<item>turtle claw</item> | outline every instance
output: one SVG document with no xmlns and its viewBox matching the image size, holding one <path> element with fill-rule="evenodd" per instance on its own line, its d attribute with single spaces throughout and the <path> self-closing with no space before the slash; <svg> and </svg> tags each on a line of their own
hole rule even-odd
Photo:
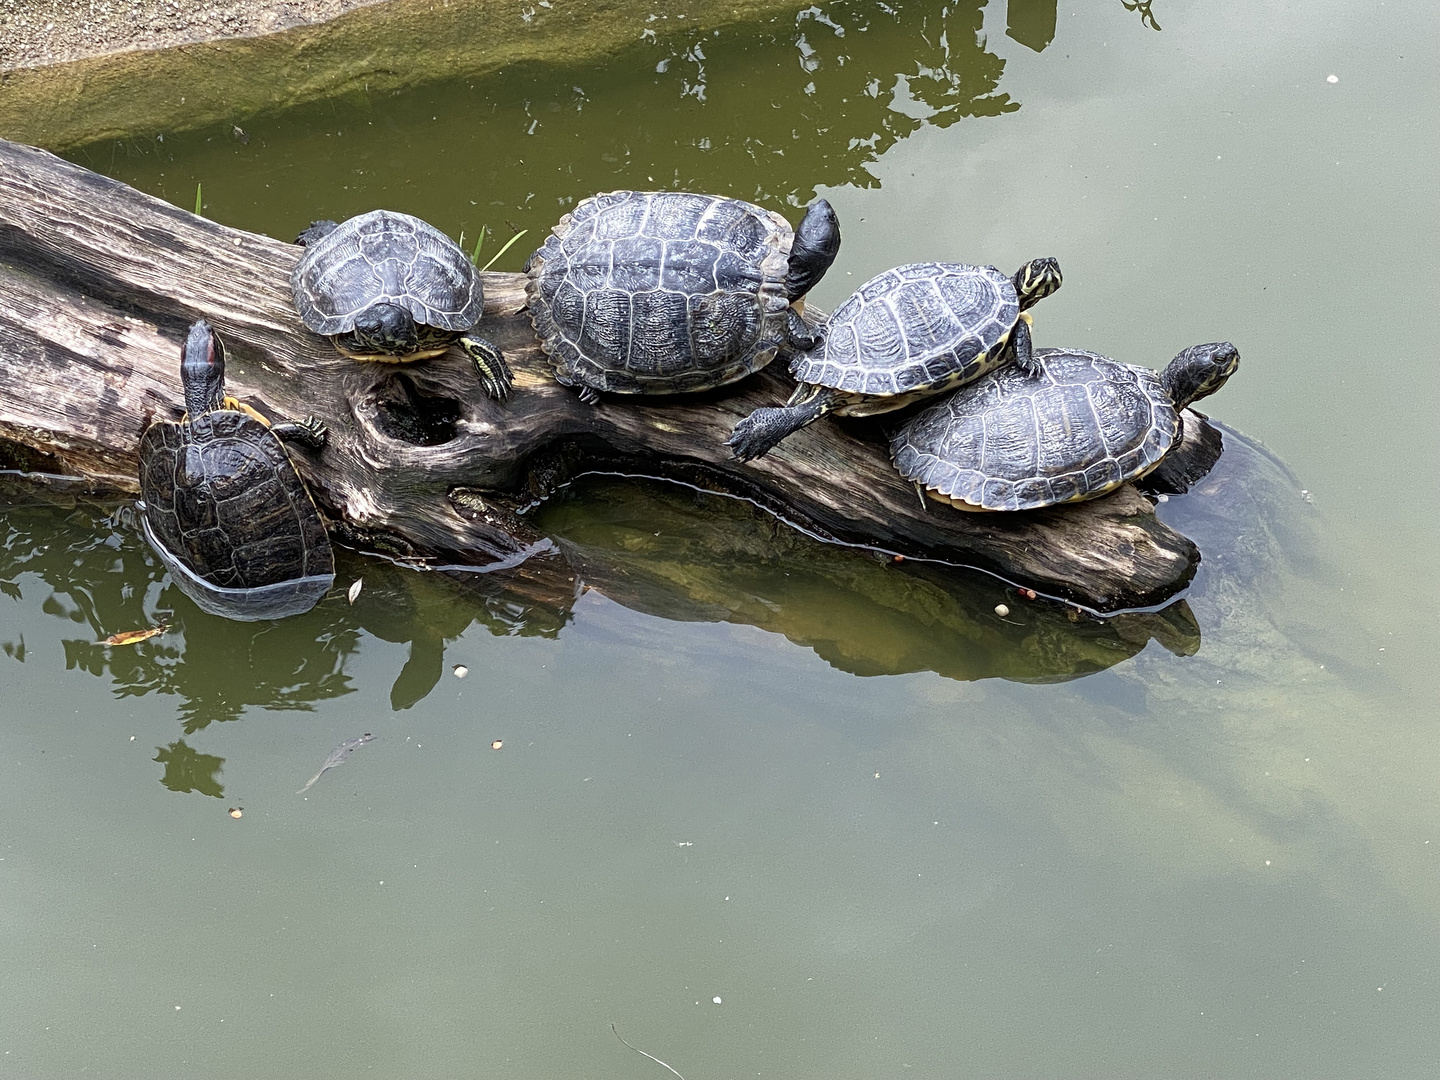
<svg viewBox="0 0 1440 1080">
<path fill-rule="evenodd" d="M 803 352 L 810 352 L 820 344 L 821 336 L 818 332 L 813 331 L 804 321 L 798 311 L 793 306 L 787 310 L 787 341 L 792 347 Z"/>
<path fill-rule="evenodd" d="M 309 434 L 304 439 L 308 442 L 312 449 L 320 450 L 328 443 L 329 435 L 328 426 L 319 418 L 313 415 L 308 415 L 297 426 Z"/>
<path fill-rule="evenodd" d="M 598 405 L 601 399 L 599 393 L 593 388 L 589 386 L 582 386 L 577 390 L 577 395 L 583 403 L 593 406 Z"/>
<path fill-rule="evenodd" d="M 513 374 L 499 348 L 487 340 L 477 337 L 465 336 L 460 339 L 460 346 L 472 360 L 477 375 L 486 394 L 498 402 L 505 402 L 513 383 Z"/>
</svg>

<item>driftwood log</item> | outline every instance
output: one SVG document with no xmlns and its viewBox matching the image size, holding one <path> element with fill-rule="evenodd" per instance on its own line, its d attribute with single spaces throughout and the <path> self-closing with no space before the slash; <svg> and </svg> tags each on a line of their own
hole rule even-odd
<svg viewBox="0 0 1440 1080">
<path fill-rule="evenodd" d="M 736 463 L 723 443 L 735 421 L 757 406 L 782 401 L 792 387 L 780 364 L 722 391 L 680 398 L 609 398 L 592 408 L 554 381 L 523 309 L 523 277 L 486 273 L 483 331 L 503 348 L 516 374 L 515 391 L 503 406 L 484 397 L 467 360 L 458 353 L 404 367 L 353 363 L 303 327 L 292 307 L 287 277 L 302 249 L 270 237 L 226 228 L 32 147 L 0 141 L 0 467 L 86 477 L 96 489 L 135 492 L 137 439 L 153 418 L 180 416 L 179 347 L 188 324 L 201 316 L 217 327 L 229 346 L 229 392 L 273 418 L 317 415 L 329 425 L 332 440 L 319 456 L 296 451 L 297 463 L 338 540 L 427 565 L 463 565 L 505 574 L 508 587 L 540 597 L 573 591 L 576 577 L 559 547 L 529 524 L 525 511 L 567 480 L 586 471 L 613 470 L 674 479 L 745 498 L 819 538 L 919 560 L 970 566 L 1098 612 L 1159 605 L 1187 585 L 1200 559 L 1196 546 L 1155 519 L 1150 501 L 1128 486 L 1110 497 L 1065 508 L 1010 515 L 964 513 L 921 500 L 891 467 L 877 422 L 821 421 L 753 464 Z"/>
</svg>

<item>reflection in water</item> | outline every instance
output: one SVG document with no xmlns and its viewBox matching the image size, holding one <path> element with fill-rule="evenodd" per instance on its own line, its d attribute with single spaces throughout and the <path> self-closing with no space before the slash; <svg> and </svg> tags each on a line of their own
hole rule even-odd
<svg viewBox="0 0 1440 1080">
<path fill-rule="evenodd" d="M 223 786 L 217 778 L 225 760 L 219 757 L 200 753 L 186 744 L 182 738 L 166 747 L 157 748 L 157 755 L 153 760 L 164 764 L 164 772 L 161 782 L 165 787 L 178 793 L 198 792 L 203 795 L 219 798 L 223 797 Z"/>
<path fill-rule="evenodd" d="M 1275 589 L 1282 567 L 1312 579 L 1322 577 L 1317 516 L 1295 474 L 1266 448 L 1220 422 L 1206 421 L 1223 437 L 1223 451 L 1211 471 L 1191 487 L 1187 495 L 1173 496 L 1156 506 L 1157 518 L 1193 539 L 1202 550 L 1202 561 L 1187 596 L 1207 625 L 1226 624 L 1233 636 L 1248 614 L 1256 618 L 1243 629 L 1251 638 L 1256 655 L 1246 663 L 1232 656 L 1224 661 L 1235 668 L 1255 667 L 1269 649 L 1289 648 L 1277 626 L 1267 624 L 1262 631 L 1275 639 L 1261 646 L 1258 639 L 1262 632 L 1254 598 Z"/>
<path fill-rule="evenodd" d="M 837 0 L 777 21 L 641 42 L 602 68 L 575 70 L 540 65 L 516 66 L 491 79 L 432 84 L 408 93 L 321 103 L 246 124 L 252 139 L 243 145 L 222 129 L 95 145 L 71 152 L 72 159 L 187 207 L 203 180 L 207 214 L 223 222 L 288 238 L 318 215 L 339 219 L 383 204 L 416 213 L 452 234 L 525 228 L 541 238 L 562 212 L 595 191 L 618 188 L 700 190 L 740 196 L 774 207 L 809 203 L 819 185 L 875 187 L 868 165 L 923 126 L 945 127 L 967 116 L 995 116 L 1020 107 L 998 88 L 1005 63 L 982 45 L 982 5 L 976 0 L 934 0 L 893 5 L 879 0 Z M 503 268 L 517 267 L 526 253 L 516 248 Z"/>
<path fill-rule="evenodd" d="M 482 625 L 495 635 L 555 637 L 570 618 L 569 608 L 550 610 L 505 592 L 503 574 L 420 572 L 352 555 L 348 557 L 356 576 L 364 573 L 364 586 L 353 607 L 351 616 L 360 628 L 384 641 L 410 644 L 410 655 L 392 685 L 390 698 L 392 710 L 405 710 L 424 698 L 436 687 L 443 672 L 446 645 L 458 639 L 473 624 Z M 341 580 L 348 580 L 342 567 Z"/>
<path fill-rule="evenodd" d="M 39 506 L 9 505 L 0 535 L 0 590 L 15 599 L 27 599 L 49 615 L 85 627 L 84 634 L 62 639 L 67 667 L 112 679 L 117 697 L 154 693 L 177 695 L 184 732 L 192 735 L 212 722 L 237 719 L 247 705 L 282 710 L 310 710 L 314 702 L 352 691 L 342 667 L 358 645 L 359 633 L 334 603 L 286 624 L 242 624 L 204 615 L 166 579 L 163 569 L 135 530 L 93 509 L 79 507 L 65 511 Z M 162 621 L 171 627 L 166 633 L 131 646 L 106 646 L 100 641 L 115 632 L 156 625 Z M 23 640 L 4 651 L 23 661 Z"/>
<path fill-rule="evenodd" d="M 731 621 L 769 629 L 813 650 L 837 668 L 865 676 L 930 670 L 954 679 L 1066 680 L 1105 669 L 1141 651 L 1152 638 L 1180 656 L 1199 648 L 1199 631 L 1183 600 L 1159 611 L 1096 619 L 1068 606 L 1026 596 L 986 575 L 819 543 L 748 503 L 665 482 L 595 476 L 572 485 L 538 511 L 536 525 L 550 533 L 585 583 L 627 607 L 676 621 Z M 361 649 L 362 634 L 410 646 L 410 654 L 391 687 L 391 708 L 402 711 L 426 697 L 441 680 L 447 647 L 477 622 L 496 634 L 556 636 L 571 616 L 568 608 L 547 611 L 505 595 L 503 575 L 424 573 L 342 552 L 338 580 L 365 582 L 352 607 L 339 589 L 311 613 L 281 621 L 249 624 L 205 616 L 177 591 L 134 531 L 87 511 L 16 507 L 8 514 L 0 554 L 0 590 L 17 599 L 39 599 L 42 612 L 87 627 L 85 634 L 62 639 L 67 666 L 112 680 L 115 695 L 174 694 L 185 735 L 240 716 L 245 709 L 311 710 L 316 702 L 353 692 L 345 663 Z M 100 644 L 106 634 L 168 621 L 168 632 L 129 647 Z M 24 641 L 1 641 L 6 655 L 24 663 Z M 177 761 L 188 751 L 170 748 Z"/>
<path fill-rule="evenodd" d="M 1059 681 L 1103 670 L 1139 652 L 1153 638 L 1178 655 L 1192 655 L 1199 647 L 1200 631 L 1183 600 L 1155 613 L 1129 613 L 1098 620 L 1066 605 L 1031 599 L 988 575 L 821 543 L 789 528 L 752 504 L 665 482 L 590 475 L 567 489 L 537 514 L 537 525 L 553 537 L 586 583 L 627 607 L 677 621 L 722 621 L 749 624 L 779 633 L 812 650 L 837 668 L 862 676 L 927 671 L 962 680 L 997 677 L 1021 681 Z"/>
<path fill-rule="evenodd" d="M 1139 11 L 1142 25 L 1159 32 L 1161 28 L 1151 10 L 1153 0 L 1121 0 L 1122 6 L 1131 11 Z"/>
<path fill-rule="evenodd" d="M 1007 24 L 1006 33 L 1011 39 L 1037 52 L 1043 51 L 1054 39 L 1057 21 L 1057 0 L 1008 0 L 1006 11 Z"/>
<path fill-rule="evenodd" d="M 1156 641 L 1170 652 L 1215 668 L 1229 692 L 1246 694 L 1273 677 L 1276 660 L 1290 649 L 1281 626 L 1251 613 L 1255 591 L 1267 589 L 1279 570 L 1314 551 L 1314 519 L 1292 475 L 1254 443 L 1222 427 L 1225 448 L 1216 467 L 1187 493 L 1160 505 L 1160 516 L 1198 541 L 1205 558 L 1188 599 L 1159 610 L 1098 618 L 1022 592 L 987 575 L 816 542 L 748 503 L 668 482 L 594 474 L 572 484 L 535 512 L 535 525 L 550 535 L 585 584 L 624 606 L 668 620 L 743 623 L 783 635 L 842 670 L 862 676 L 932 671 L 950 679 L 1049 682 L 1082 678 L 1079 693 L 1148 725 L 1179 712 L 1197 677 L 1174 664 L 1115 667 Z M 249 708 L 309 710 L 319 701 L 353 691 L 345 664 L 362 649 L 365 634 L 411 647 L 391 690 L 391 708 L 404 710 L 432 693 L 445 669 L 445 649 L 476 623 L 500 635 L 558 635 L 570 610 L 543 611 L 506 595 L 501 575 L 423 573 L 341 551 L 338 580 L 365 580 L 353 607 L 340 590 L 304 617 L 249 625 L 203 615 L 175 590 L 134 529 L 93 509 L 27 505 L 11 500 L 0 535 L 0 593 L 83 631 L 58 633 L 68 666 L 110 680 L 115 695 L 174 694 L 185 736 Z M 201 753 L 182 738 L 156 751 L 167 789 L 221 798 L 223 758 Z M 111 632 L 152 625 L 164 616 L 169 632 L 128 647 L 96 644 Z M 1193 607 L 1205 624 L 1226 627 L 1225 639 L 1203 651 Z M 25 638 L 6 634 L 0 648 L 14 663 L 28 661 Z"/>
</svg>

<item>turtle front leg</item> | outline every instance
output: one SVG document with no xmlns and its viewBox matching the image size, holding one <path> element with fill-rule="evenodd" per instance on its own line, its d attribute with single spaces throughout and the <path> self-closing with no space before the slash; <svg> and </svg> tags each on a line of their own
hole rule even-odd
<svg viewBox="0 0 1440 1080">
<path fill-rule="evenodd" d="M 726 444 L 738 460 L 747 462 L 764 455 L 786 437 L 830 412 L 844 400 L 844 395 L 834 389 L 801 383 L 797 388 L 787 405 L 779 408 L 765 407 L 756 409 L 736 424 Z"/>
<path fill-rule="evenodd" d="M 804 352 L 808 352 L 816 348 L 820 343 L 822 335 L 817 332 L 813 332 L 796 309 L 792 306 L 787 309 L 787 330 L 786 335 L 788 343 L 797 350 Z"/>
<path fill-rule="evenodd" d="M 1028 312 L 1021 312 L 1012 334 L 1011 345 L 1013 360 L 1023 373 L 1033 378 L 1043 374 L 1043 366 L 1034 357 L 1031 330 L 1031 318 Z"/>
<path fill-rule="evenodd" d="M 307 246 L 316 242 L 332 232 L 338 227 L 338 223 L 332 220 L 320 220 L 314 222 L 297 236 L 295 243 L 303 246 Z"/>
<path fill-rule="evenodd" d="M 314 451 L 321 451 L 328 441 L 328 427 L 317 417 L 310 415 L 300 422 L 287 421 L 270 425 L 270 431 L 283 441 L 297 442 Z"/>
<path fill-rule="evenodd" d="M 513 375 L 499 348 L 488 340 L 468 334 L 459 339 L 458 344 L 471 359 L 484 390 L 493 400 L 505 402 L 513 383 Z"/>
</svg>

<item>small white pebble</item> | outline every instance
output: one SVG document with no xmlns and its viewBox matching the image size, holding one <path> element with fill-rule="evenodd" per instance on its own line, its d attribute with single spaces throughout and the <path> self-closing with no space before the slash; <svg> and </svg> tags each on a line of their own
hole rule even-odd
<svg viewBox="0 0 1440 1080">
<path fill-rule="evenodd" d="M 462 664 L 458 664 L 454 666 L 453 671 L 455 677 L 462 679 L 468 675 L 468 667 Z"/>
<path fill-rule="evenodd" d="M 1332 74 L 1327 77 L 1327 83 L 1333 84 L 1337 84 L 1339 81 L 1338 76 Z"/>
<path fill-rule="evenodd" d="M 712 1000 L 714 1004 L 718 1005 L 722 1003 L 721 997 L 715 996 Z"/>
<path fill-rule="evenodd" d="M 1007 605 L 1003 604 L 997 604 L 994 609 L 996 615 L 1003 618 L 1009 615 L 1010 611 Z"/>
</svg>

